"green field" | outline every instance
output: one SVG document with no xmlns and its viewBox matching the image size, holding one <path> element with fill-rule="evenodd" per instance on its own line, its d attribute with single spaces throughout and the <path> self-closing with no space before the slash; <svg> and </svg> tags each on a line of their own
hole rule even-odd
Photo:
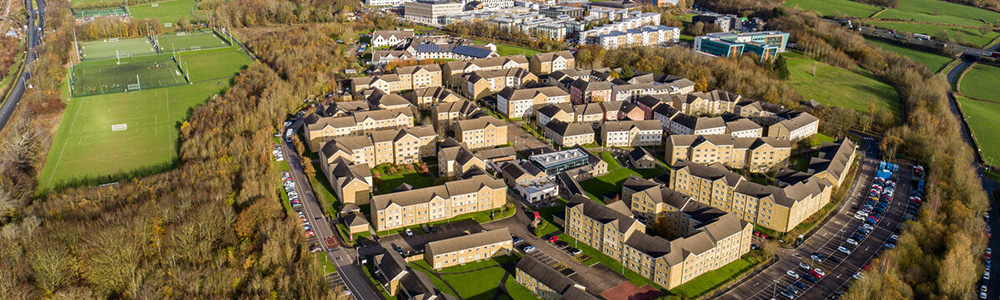
<svg viewBox="0 0 1000 300">
<path fill-rule="evenodd" d="M 964 95 L 972 98 L 1000 103 L 1000 94 L 997 94 L 997 84 L 1000 83 L 1000 68 L 993 66 L 981 64 L 974 64 L 971 69 L 967 70 L 959 86 L 959 91 Z M 1000 124 L 1000 119 L 994 119 L 994 121 Z"/>
<path fill-rule="evenodd" d="M 250 61 L 249 57 L 239 47 L 232 47 L 180 53 L 178 55 L 186 66 L 183 66 L 190 77 L 192 82 L 199 82 L 209 80 L 213 80 L 226 79 L 235 76 L 242 66 L 249 65 Z"/>
<path fill-rule="evenodd" d="M 71 2 L 71 7 L 75 8 L 78 7 L 99 7 L 118 6 L 123 5 L 124 1 L 118 0 L 75 0 Z"/>
<path fill-rule="evenodd" d="M 848 15 L 857 18 L 867 18 L 881 9 L 881 7 L 848 0 L 786 0 L 783 6 L 815 11 L 821 15 L 832 16 Z"/>
<path fill-rule="evenodd" d="M 929 70 L 933 72 L 938 72 L 954 59 L 948 57 L 918 50 L 896 45 L 885 41 L 874 39 L 866 39 L 867 42 L 872 45 L 883 49 L 889 51 L 895 52 L 901 56 L 907 57 L 915 61 L 920 62 L 928 66 Z"/>
<path fill-rule="evenodd" d="M 989 23 L 1000 21 L 1000 13 L 998 13 L 965 5 L 935 0 L 900 0 L 896 8 L 889 9 L 878 16 L 877 19 L 896 19 L 926 22 L 973 26 L 979 26 Z"/>
<path fill-rule="evenodd" d="M 956 99 L 961 103 L 962 109 L 967 121 L 981 148 L 982 154 L 986 162 L 995 165 L 1000 164 L 1000 131 L 996 130 L 997 124 L 997 120 L 1000 120 L 1000 104 L 996 103 L 970 99 L 965 97 L 957 96 Z"/>
<path fill-rule="evenodd" d="M 179 51 L 190 51 L 224 47 L 230 47 L 228 43 L 212 32 L 186 32 L 179 36 L 178 33 L 171 33 L 160 35 L 156 38 L 158 44 L 164 53 Z"/>
<path fill-rule="evenodd" d="M 177 146 L 180 123 L 187 118 L 190 109 L 204 102 L 228 86 L 229 80 L 197 82 L 193 84 L 145 90 L 139 92 L 68 98 L 66 108 L 39 180 L 39 190 L 45 190 L 68 184 L 104 182 L 106 177 L 123 177 L 138 174 L 156 172 L 171 166 L 177 158 Z M 231 53 L 220 51 L 213 57 L 198 58 L 206 62 L 195 68 L 195 79 L 202 71 L 208 77 L 210 71 L 215 72 L 212 76 L 232 75 L 240 68 L 239 61 Z M 126 127 L 114 132 L 112 126 L 126 123 Z M 243 65 L 249 60 L 243 57 Z"/>
<path fill-rule="evenodd" d="M 601 176 L 580 182 L 581 185 L 590 198 L 599 202 L 603 202 L 603 196 L 613 192 L 617 192 L 621 190 L 621 184 L 629 177 L 633 175 L 648 179 L 654 178 L 665 173 L 665 171 L 659 167 L 652 169 L 634 169 L 622 167 L 611 155 L 609 152 L 601 152 L 602 160 L 608 163 L 608 173 Z"/>
<path fill-rule="evenodd" d="M 72 68 L 72 95 L 79 96 L 126 92 L 134 89 L 126 89 L 129 85 L 139 83 L 141 86 L 139 90 L 186 84 L 187 82 L 177 65 L 169 54 L 163 55 L 136 57 L 124 59 L 120 61 L 114 59 L 82 62 Z"/>
<path fill-rule="evenodd" d="M 672 293 L 681 295 L 687 298 L 694 298 L 703 294 L 739 274 L 752 267 L 754 265 L 745 259 L 739 259 L 717 269 L 707 272 L 671 290 Z"/>
<path fill-rule="evenodd" d="M 527 57 L 531 58 L 530 57 L 542 51 L 535 49 L 505 44 L 503 44 L 498 42 L 494 42 L 494 45 L 496 45 L 498 56 L 506 56 L 510 55 L 523 54 Z M 490 42 L 479 40 L 474 40 L 474 44 L 487 44 Z"/>
<path fill-rule="evenodd" d="M 949 36 L 954 37 L 960 37 L 960 41 L 963 41 L 973 45 L 982 46 L 987 44 L 999 35 L 997 32 L 992 31 L 982 34 L 976 29 L 959 28 L 946 26 L 921 24 L 873 21 L 869 21 L 865 24 L 882 28 L 892 29 L 908 33 L 919 33 L 934 36 L 939 32 L 943 30 L 948 32 Z"/>
<path fill-rule="evenodd" d="M 140 19 L 152 18 L 156 19 L 161 23 L 176 23 L 182 17 L 190 21 L 194 18 L 191 14 L 192 9 L 196 7 L 196 2 L 191 0 L 172 0 L 136 5 L 128 7 L 133 18 Z"/>
<path fill-rule="evenodd" d="M 876 102 L 876 107 L 885 109 L 893 113 L 899 123 L 902 117 L 902 110 L 897 93 L 891 86 L 877 80 L 866 74 L 860 74 L 805 58 L 791 58 L 787 60 L 788 67 L 791 72 L 788 82 L 807 100 L 813 99 L 825 105 L 846 107 L 864 112 L 868 111 L 869 103 Z M 814 65 L 816 69 L 816 76 L 813 76 Z"/>
<path fill-rule="evenodd" d="M 87 9 L 73 9 L 72 12 L 74 18 L 89 18 L 93 17 L 114 16 L 127 16 L 127 12 L 121 7 L 114 7 L 99 8 Z"/>
<path fill-rule="evenodd" d="M 82 42 L 79 47 L 82 60 L 86 61 L 90 60 L 111 59 L 116 58 L 116 55 L 125 56 L 139 56 L 156 54 L 154 47 L 146 38 L 132 38 L 130 39 L 121 39 L 117 41 L 98 41 Z"/>
<path fill-rule="evenodd" d="M 474 262 L 432 271 L 439 274 L 441 278 L 429 273 L 430 267 L 424 259 L 411 262 L 413 269 L 426 273 L 438 289 L 445 293 L 455 295 L 455 292 L 464 299 L 475 299 L 492 300 L 498 291 L 500 282 L 507 271 L 501 264 L 514 265 L 518 259 L 513 256 L 501 256 L 493 259 Z M 536 299 L 533 293 L 526 288 L 517 284 L 514 274 L 510 273 L 504 283 L 505 286 L 515 299 Z M 498 299 L 511 299 L 503 296 Z M 456 290 L 449 288 L 448 284 Z"/>
</svg>

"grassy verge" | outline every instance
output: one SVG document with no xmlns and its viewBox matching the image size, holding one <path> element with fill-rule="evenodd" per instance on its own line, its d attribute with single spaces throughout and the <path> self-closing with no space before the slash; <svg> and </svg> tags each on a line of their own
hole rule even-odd
<svg viewBox="0 0 1000 300">
<path fill-rule="evenodd" d="M 377 194 L 385 194 L 390 192 L 404 183 L 411 185 L 415 189 L 434 186 L 434 178 L 419 173 L 413 168 L 412 164 L 405 164 L 396 166 L 382 165 L 376 166 L 372 171 L 382 173 L 375 181 L 375 185 L 378 190 Z"/>
<path fill-rule="evenodd" d="M 876 39 L 866 39 L 867 42 L 872 45 L 888 51 L 895 52 L 901 56 L 910 58 L 927 66 L 931 72 L 937 72 L 941 70 L 953 60 L 952 58 L 936 54 L 913 49 Z"/>
<path fill-rule="evenodd" d="M 672 293 L 680 295 L 686 298 L 694 298 L 703 295 L 724 283 L 753 268 L 754 264 L 747 260 L 741 258 L 726 265 L 720 268 L 703 274 L 671 290 Z"/>
<path fill-rule="evenodd" d="M 1000 67 L 997 67 L 978 63 L 972 65 L 961 79 L 958 88 L 962 94 L 971 98 L 993 102 L 1000 103 L 1000 96 L 996 92 L 996 85 L 1000 80 Z"/>
<path fill-rule="evenodd" d="M 783 6 L 807 10 L 814 11 L 823 16 L 838 16 L 846 15 L 858 18 L 867 18 L 881 9 L 877 6 L 848 0 L 786 0 Z"/>
<path fill-rule="evenodd" d="M 534 55 L 540 52 L 539 50 L 530 48 L 511 45 L 507 44 L 503 44 L 498 42 L 493 42 L 496 46 L 498 55 L 503 56 L 522 54 L 529 58 Z M 486 44 L 491 43 L 488 41 L 478 40 L 474 40 L 474 44 Z"/>
<path fill-rule="evenodd" d="M 512 263 L 517 261 L 517 257 L 513 256 L 500 256 L 492 259 L 469 263 L 463 265 L 446 268 L 433 271 L 440 274 L 443 281 L 431 274 L 428 275 L 439 289 L 453 295 L 448 285 L 449 284 L 463 299 L 493 299 L 493 295 L 498 292 L 498 288 L 501 280 L 507 271 L 499 265 L 506 263 Z M 425 260 L 418 260 L 410 263 L 416 270 L 427 273 L 427 270 L 432 270 Z M 512 273 L 507 280 L 514 281 Z M 451 273 L 459 273 L 461 272 L 467 272 L 459 274 L 448 274 Z M 479 270 L 475 269 L 486 268 Z"/>
<path fill-rule="evenodd" d="M 377 291 L 381 293 L 384 299 L 397 299 L 397 298 L 390 296 L 378 279 L 374 276 L 374 271 L 371 265 L 365 264 L 362 268 L 367 276 L 367 277 L 373 284 L 376 288 Z"/>
<path fill-rule="evenodd" d="M 996 130 L 997 124 L 997 120 L 1000 120 L 1000 103 L 987 102 L 972 99 L 956 95 L 956 100 L 960 103 L 962 110 L 973 133 L 974 137 L 980 148 L 982 156 L 987 164 L 1000 164 L 1000 131 Z"/>
</svg>

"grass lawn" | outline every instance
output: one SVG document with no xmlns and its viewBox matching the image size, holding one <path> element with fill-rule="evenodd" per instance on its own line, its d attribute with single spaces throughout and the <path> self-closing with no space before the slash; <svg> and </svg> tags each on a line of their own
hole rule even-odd
<svg viewBox="0 0 1000 300">
<path fill-rule="evenodd" d="M 89 41 L 79 43 L 79 49 L 82 60 L 112 59 L 119 55 L 129 55 L 134 56 L 151 55 L 156 54 L 156 51 L 146 38 L 133 38 L 129 39 L 120 39 L 114 42 L 105 40 Z"/>
<path fill-rule="evenodd" d="M 181 61 L 185 63 L 184 70 L 188 72 L 192 82 L 212 81 L 216 81 L 233 77 L 245 66 L 250 64 L 251 60 L 239 47 L 222 48 L 180 53 Z M 228 84 L 228 80 L 226 80 L 221 84 Z"/>
<path fill-rule="evenodd" d="M 321 251 L 319 252 L 313 253 L 314 258 L 316 258 L 319 264 L 317 272 L 323 275 L 330 273 L 336 273 L 336 267 L 329 259 L 326 252 Z"/>
<path fill-rule="evenodd" d="M 814 146 L 818 146 L 825 142 L 835 142 L 836 138 L 820 133 L 817 133 L 814 137 L 812 141 L 812 145 Z"/>
<path fill-rule="evenodd" d="M 392 173 L 383 172 L 379 180 L 376 180 L 377 194 L 385 194 L 389 193 L 404 183 L 412 185 L 414 189 L 429 187 L 434 185 L 434 178 L 420 174 L 413 170 L 405 170 Z M 381 171 L 384 171 L 386 168 L 375 167 Z"/>
<path fill-rule="evenodd" d="M 997 120 L 1000 120 L 1000 104 L 975 100 L 964 97 L 956 97 L 962 106 L 962 111 L 965 115 L 973 133 L 981 148 L 983 156 L 988 164 L 992 159 L 994 164 L 1000 164 L 1000 131 L 996 131 Z"/>
<path fill-rule="evenodd" d="M 874 46 L 885 50 L 894 52 L 900 55 L 922 63 L 928 66 L 929 70 L 936 73 L 953 60 L 952 58 L 940 55 L 922 51 L 901 46 L 880 40 L 876 39 L 865 39 L 868 43 Z"/>
<path fill-rule="evenodd" d="M 635 169 L 625 168 L 620 165 L 609 152 L 601 152 L 601 159 L 608 163 L 608 173 L 604 175 L 586 180 L 580 183 L 584 190 L 595 201 L 601 202 L 604 195 L 614 192 L 620 191 L 622 182 L 630 176 L 635 175 L 648 179 L 656 177 L 664 174 L 664 170 L 660 168 L 648 169 Z"/>
<path fill-rule="evenodd" d="M 720 268 L 703 274 L 671 290 L 672 293 L 680 295 L 686 298 L 694 298 L 707 292 L 719 285 L 744 272 L 752 267 L 753 263 L 744 259 L 739 259 Z"/>
<path fill-rule="evenodd" d="M 73 98 L 65 98 L 67 105 L 39 181 L 38 189 L 42 191 L 77 181 L 93 184 L 114 181 L 108 177 L 122 178 L 159 172 L 171 167 L 177 159 L 177 144 L 179 133 L 179 126 L 188 116 L 190 109 L 202 103 L 228 86 L 229 80 L 220 82 L 205 82 L 136 92 Z M 209 69 L 220 73 L 227 72 L 231 74 L 240 68 L 236 64 L 221 58 L 213 60 L 208 58 L 204 64 L 198 66 L 195 70 Z M 127 124 L 126 130 L 112 131 L 112 125 Z M 222 68 L 233 68 L 230 70 L 218 70 Z"/>
<path fill-rule="evenodd" d="M 456 266 L 433 271 L 441 275 L 441 277 L 451 285 L 462 299 L 475 299 L 492 300 L 504 275 L 507 271 L 498 265 L 502 262 L 513 262 L 518 259 L 513 256 L 504 256 L 493 259 Z M 454 295 L 451 289 L 434 275 L 427 273 L 439 290 Z M 410 263 L 418 266 L 412 267 L 419 271 L 429 270 L 430 267 L 425 260 L 418 260 Z M 448 273 L 465 272 L 481 268 L 488 268 L 467 273 L 457 274 L 446 274 Z M 512 282 L 516 285 L 513 273 L 508 277 L 507 282 Z"/>
<path fill-rule="evenodd" d="M 786 0 L 783 6 L 815 11 L 820 15 L 833 16 L 848 15 L 857 18 L 866 18 L 870 16 L 881 9 L 881 7 L 848 0 Z"/>
<path fill-rule="evenodd" d="M 1000 20 L 1000 13 L 998 13 L 965 5 L 935 0 L 900 0 L 896 8 L 889 9 L 878 16 L 877 19 L 897 19 L 927 22 L 974 26 L 980 26 L 987 22 L 995 22 Z"/>
<path fill-rule="evenodd" d="M 805 58 L 791 58 L 787 60 L 791 74 L 788 82 L 806 99 L 813 99 L 825 105 L 848 107 L 866 113 L 870 103 L 874 102 L 878 108 L 889 110 L 896 116 L 896 123 L 901 123 L 902 110 L 897 93 L 892 87 L 875 79 L 870 75 L 850 71 Z M 816 69 L 816 76 L 813 76 L 814 65 Z"/>
<path fill-rule="evenodd" d="M 195 8 L 196 2 L 192 0 L 172 0 L 136 5 L 130 5 L 129 9 L 133 18 L 140 19 L 152 18 L 156 19 L 161 23 L 172 23 L 176 24 L 179 19 L 184 18 L 190 21 L 195 18 L 190 12 Z"/>
<path fill-rule="evenodd" d="M 505 281 L 505 286 L 507 291 L 510 295 L 510 299 L 516 300 L 527 299 L 540 299 L 532 291 L 521 285 L 517 283 L 513 275 Z"/>
<path fill-rule="evenodd" d="M 974 64 L 962 78 L 962 81 L 959 87 L 961 94 L 975 99 L 984 100 L 1000 103 L 1000 95 L 996 94 L 996 85 L 1000 80 L 1000 68 L 993 66 L 981 64 Z M 999 119 L 992 119 L 995 121 Z"/>
<path fill-rule="evenodd" d="M 1000 34 L 992 31 L 982 34 L 976 29 L 959 28 L 946 26 L 925 24 L 903 23 L 872 21 L 866 21 L 868 25 L 884 28 L 893 29 L 904 32 L 911 33 L 920 33 L 932 36 L 943 30 L 947 31 L 950 37 L 960 36 L 962 41 L 975 45 L 981 46 L 987 44 Z M 884 13 L 879 16 L 884 16 Z"/>
<path fill-rule="evenodd" d="M 539 50 L 530 48 L 511 45 L 506 44 L 502 44 L 498 42 L 494 42 L 494 45 L 496 45 L 498 55 L 503 56 L 520 54 L 524 54 L 526 57 L 530 57 L 540 52 Z M 478 40 L 474 40 L 474 44 L 485 44 L 489 43 L 488 41 Z"/>
<path fill-rule="evenodd" d="M 76 0 L 71 3 L 71 7 L 75 8 L 80 7 L 100 7 L 119 6 L 123 5 L 124 1 L 118 0 Z"/>
<path fill-rule="evenodd" d="M 164 52 L 194 51 L 214 48 L 229 47 L 228 42 L 214 33 L 209 31 L 207 32 L 190 32 L 168 33 L 159 35 L 156 40 Z"/>
</svg>

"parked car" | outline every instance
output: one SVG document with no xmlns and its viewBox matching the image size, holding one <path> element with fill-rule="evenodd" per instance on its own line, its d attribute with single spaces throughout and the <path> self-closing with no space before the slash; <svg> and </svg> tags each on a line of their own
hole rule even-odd
<svg viewBox="0 0 1000 300">
<path fill-rule="evenodd" d="M 893 243 L 887 243 L 883 246 L 886 248 L 889 249 L 893 249 L 897 246 Z"/>
<path fill-rule="evenodd" d="M 571 255 L 576 256 L 582 254 L 582 250 L 576 248 L 570 247 L 567 250 Z"/>
<path fill-rule="evenodd" d="M 789 299 L 794 299 L 794 295 L 786 291 L 781 291 L 780 294 L 786 298 Z"/>
<path fill-rule="evenodd" d="M 858 244 L 858 243 L 855 239 L 851 238 L 848 238 L 846 241 L 846 243 L 851 245 L 853 246 L 857 246 Z"/>
<path fill-rule="evenodd" d="M 832 256 L 828 258 L 830 259 L 828 260 L 832 261 L 836 263 L 840 263 L 841 261 L 842 260 L 836 257 Z"/>
<path fill-rule="evenodd" d="M 839 246 L 837 249 L 838 251 L 849 255 L 852 252 L 846 248 L 842 246 Z"/>
<path fill-rule="evenodd" d="M 536 251 L 537 249 L 536 247 L 529 245 L 525 247 L 523 249 L 525 253 L 530 253 Z"/>
<path fill-rule="evenodd" d="M 798 279 L 799 277 L 798 273 L 792 270 L 789 270 L 785 273 L 789 276 L 793 278 Z"/>
<path fill-rule="evenodd" d="M 860 271 L 859 271 L 855 273 L 852 277 L 855 279 L 859 279 L 863 277 L 863 276 Z"/>
<path fill-rule="evenodd" d="M 814 268 L 813 271 L 821 276 L 825 276 L 827 274 L 822 269 L 818 268 Z"/>
<path fill-rule="evenodd" d="M 815 268 L 814 270 L 809 272 L 810 275 L 815 277 L 819 279 L 822 279 L 824 275 L 819 273 L 815 271 Z"/>
<path fill-rule="evenodd" d="M 820 254 L 816 253 L 810 256 L 810 258 L 814 261 L 818 262 L 822 262 L 823 261 L 825 257 Z"/>
<path fill-rule="evenodd" d="M 524 241 L 522 238 L 514 236 L 512 240 L 513 245 L 514 244 L 518 244 Z"/>
<path fill-rule="evenodd" d="M 806 270 L 811 270 L 811 267 L 807 264 L 805 262 L 801 262 L 800 261 L 799 266 L 802 268 Z"/>
<path fill-rule="evenodd" d="M 794 294 L 798 294 L 799 292 L 799 291 L 794 285 L 790 285 L 786 287 L 786 290 Z"/>
<path fill-rule="evenodd" d="M 814 284 L 816 283 L 820 280 L 812 276 L 805 276 L 804 278 L 805 280 L 810 282 Z"/>
<path fill-rule="evenodd" d="M 806 290 L 808 287 L 804 284 L 801 282 L 796 281 L 794 284 L 797 287 L 802 290 Z"/>
<path fill-rule="evenodd" d="M 406 235 L 409 236 L 413 236 L 413 232 L 410 228 L 406 228 L 405 231 Z"/>
</svg>

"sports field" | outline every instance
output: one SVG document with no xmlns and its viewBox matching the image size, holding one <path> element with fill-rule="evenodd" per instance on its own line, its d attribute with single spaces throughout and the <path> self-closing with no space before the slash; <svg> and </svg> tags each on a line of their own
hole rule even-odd
<svg viewBox="0 0 1000 300">
<path fill-rule="evenodd" d="M 997 120 L 1000 120 L 1000 104 L 996 103 L 970 99 L 963 97 L 955 97 L 962 104 L 962 110 L 971 129 L 982 149 L 982 154 L 988 164 L 992 158 L 994 166 L 1000 164 L 1000 131 L 996 130 L 997 124 Z"/>
<path fill-rule="evenodd" d="M 93 17 L 114 16 L 128 16 L 127 12 L 121 7 L 108 7 L 106 8 L 80 9 L 73 9 L 72 12 L 74 18 L 89 18 Z"/>
<path fill-rule="evenodd" d="M 825 105 L 845 107 L 860 111 L 867 112 L 870 103 L 874 102 L 876 107 L 885 109 L 893 113 L 896 117 L 896 124 L 902 121 L 902 110 L 897 93 L 892 87 L 871 77 L 870 75 L 857 73 L 829 65 L 806 58 L 788 58 L 787 63 L 791 74 L 788 82 L 807 100 L 813 99 Z M 814 65 L 816 69 L 816 76 L 813 75 Z"/>
<path fill-rule="evenodd" d="M 909 33 L 917 33 L 926 34 L 932 36 L 943 30 L 948 32 L 949 36 L 958 37 L 962 41 L 979 46 L 984 46 L 999 35 L 997 32 L 992 31 L 982 34 L 976 29 L 961 28 L 937 25 L 920 24 L 910 23 L 885 22 L 879 21 L 868 21 L 867 24 L 878 27 L 892 29 Z"/>
<path fill-rule="evenodd" d="M 496 45 L 498 56 L 504 56 L 522 54 L 529 58 L 534 55 L 540 52 L 539 50 L 530 48 L 504 44 L 497 42 L 493 44 Z M 490 42 L 479 40 L 474 40 L 474 44 L 487 44 Z"/>
<path fill-rule="evenodd" d="M 997 84 L 1000 83 L 1000 68 L 993 66 L 981 64 L 974 64 L 965 74 L 962 78 L 960 86 L 960 91 L 963 95 L 977 99 L 991 101 L 1000 104 L 1000 94 L 997 93 Z M 1000 124 L 1000 119 L 993 119 L 999 124 Z"/>
<path fill-rule="evenodd" d="M 179 35 L 176 33 L 170 33 L 159 35 L 157 39 L 162 52 L 167 53 L 175 51 L 190 51 L 231 46 L 212 32 L 184 32 Z"/>
<path fill-rule="evenodd" d="M 925 22 L 942 23 L 973 26 L 980 26 L 989 23 L 997 22 L 1000 18 L 1000 13 L 998 13 L 965 5 L 935 0 L 899 0 L 897 7 L 888 10 L 879 15 L 877 19 L 894 19 L 911 20 Z"/>
<path fill-rule="evenodd" d="M 829 16 L 836 16 L 845 15 L 852 16 L 856 18 L 867 18 L 881 9 L 881 7 L 848 0 L 786 0 L 783 6 L 815 11 L 820 15 Z"/>
<path fill-rule="evenodd" d="M 112 59 L 82 62 L 72 68 L 72 95 L 79 96 L 124 92 L 139 89 L 146 89 L 186 84 L 187 82 L 177 65 L 169 54 L 135 57 L 118 60 Z M 132 84 L 138 84 L 139 87 L 128 87 Z"/>
<path fill-rule="evenodd" d="M 124 1 L 120 0 L 75 0 L 71 2 L 71 7 L 75 8 L 82 7 L 91 8 L 98 7 L 102 7 L 119 6 L 123 5 Z"/>
<path fill-rule="evenodd" d="M 894 52 L 902 56 L 907 57 L 921 63 L 925 64 L 931 72 L 939 72 L 942 68 L 953 60 L 952 58 L 918 50 L 896 45 L 891 43 L 876 39 L 865 39 L 868 43 L 874 46 L 885 50 Z"/>
<path fill-rule="evenodd" d="M 111 59 L 116 58 L 116 55 L 125 56 L 139 56 L 157 54 L 152 44 L 150 44 L 147 38 L 132 38 L 130 39 L 108 40 L 84 42 L 79 43 L 81 58 L 85 61 L 90 60 Z"/>
<path fill-rule="evenodd" d="M 221 76 L 232 76 L 250 60 L 244 55 L 241 59 L 235 48 L 226 48 L 184 53 L 186 59 L 193 70 L 194 84 L 144 90 L 132 93 L 123 93 L 69 98 L 66 108 L 39 182 L 39 190 L 45 190 L 75 181 L 146 171 L 156 171 L 161 167 L 171 164 L 177 157 L 177 145 L 180 124 L 187 118 L 190 109 L 204 102 L 228 86 L 229 79 L 222 80 Z M 217 80 L 208 80 L 209 76 Z"/>
<path fill-rule="evenodd" d="M 156 19 L 161 23 L 176 23 L 182 17 L 192 21 L 194 17 L 190 14 L 191 10 L 195 8 L 196 3 L 192 0 L 170 0 L 136 5 L 130 5 L 129 8 L 133 18 L 140 19 L 152 18 Z"/>
</svg>

